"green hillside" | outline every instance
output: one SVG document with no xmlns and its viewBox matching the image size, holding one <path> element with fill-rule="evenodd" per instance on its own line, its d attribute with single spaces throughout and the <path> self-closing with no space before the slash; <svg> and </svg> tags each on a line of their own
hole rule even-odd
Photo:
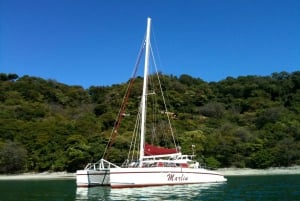
<svg viewBox="0 0 300 201">
<path fill-rule="evenodd" d="M 192 153 L 191 145 L 195 144 L 195 153 L 198 159 L 210 167 L 239 167 L 262 168 L 282 166 L 300 165 L 300 70 L 292 73 L 282 72 L 273 74 L 269 76 L 242 76 L 235 78 L 229 77 L 218 82 L 207 82 L 184 74 L 179 77 L 170 75 L 161 75 L 170 111 L 177 115 L 172 118 L 176 133 L 176 138 L 184 153 Z M 128 84 L 117 84 L 110 86 L 95 86 L 85 89 L 80 86 L 71 86 L 51 80 L 28 76 L 19 77 L 15 74 L 8 74 L 0 73 L 0 173 L 11 173 L 33 171 L 68 171 L 73 172 L 84 167 L 88 162 L 94 162 L 101 158 L 105 147 L 107 143 Z M 121 163 L 127 155 L 126 151 L 130 144 L 130 131 L 134 129 L 135 115 L 128 115 L 124 119 L 115 143 L 111 149 L 108 157 L 112 162 Z M 138 99 L 128 102 L 127 112 L 134 114 L 134 109 L 138 104 Z M 140 96 L 140 87 L 133 87 L 131 96 L 136 97 Z M 141 86 L 142 78 L 137 78 L 135 82 Z"/>
</svg>

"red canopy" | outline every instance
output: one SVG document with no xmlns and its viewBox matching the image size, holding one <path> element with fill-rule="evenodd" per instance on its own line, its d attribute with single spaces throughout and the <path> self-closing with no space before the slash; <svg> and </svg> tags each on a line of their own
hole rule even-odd
<svg viewBox="0 0 300 201">
<path fill-rule="evenodd" d="M 166 148 L 152 145 L 148 144 L 145 144 L 144 150 L 144 154 L 145 156 L 158 155 L 171 154 L 178 153 L 176 149 L 177 148 Z"/>
</svg>

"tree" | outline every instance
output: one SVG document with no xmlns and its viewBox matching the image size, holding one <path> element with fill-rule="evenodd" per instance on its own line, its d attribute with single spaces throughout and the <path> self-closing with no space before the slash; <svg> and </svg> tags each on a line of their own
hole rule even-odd
<svg viewBox="0 0 300 201">
<path fill-rule="evenodd" d="M 88 152 L 90 148 L 91 147 L 87 144 L 87 140 L 83 137 L 80 135 L 71 135 L 67 140 L 67 145 L 66 143 L 67 149 L 66 148 L 67 162 L 67 170 L 72 172 L 75 171 L 77 170 L 75 169 L 83 168 L 84 165 L 88 162 L 90 157 Z"/>
<path fill-rule="evenodd" d="M 0 173 L 16 173 L 24 171 L 27 158 L 27 151 L 22 145 L 15 142 L 8 141 L 8 142 L 3 144 L 0 148 Z"/>
<path fill-rule="evenodd" d="M 282 72 L 273 74 L 269 76 L 240 76 L 236 78 L 229 77 L 219 82 L 206 83 L 199 78 L 194 78 L 188 75 L 183 75 L 178 78 L 174 76 L 160 75 L 162 86 L 167 104 L 168 111 L 177 115 L 171 119 L 176 142 L 182 147 L 183 153 L 194 152 L 197 158 L 213 167 L 243 167 L 262 168 L 281 165 L 300 165 L 300 157 L 298 152 L 300 145 L 300 70 L 293 73 Z M 29 76 L 18 77 L 17 75 L 0 73 L 0 156 L 1 173 L 7 172 L 34 171 L 74 171 L 85 166 L 87 162 L 98 160 L 102 155 L 107 144 L 125 93 L 128 87 L 124 84 L 117 84 L 110 86 L 95 86 L 85 89 L 79 86 L 71 86 L 55 81 Z M 120 128 L 115 142 L 107 158 L 115 162 L 121 162 L 125 159 L 133 130 L 141 93 L 143 78 L 137 77 L 132 87 Z M 152 141 L 158 145 L 170 146 L 172 142 L 166 122 L 159 116 L 153 117 L 147 118 L 147 131 L 156 131 L 157 141 Z M 159 105 L 163 105 L 163 100 L 159 96 L 160 90 L 155 79 L 150 79 L 155 87 L 149 89 L 157 95 L 148 96 L 148 105 L 152 100 Z M 155 123 L 155 129 L 149 129 L 151 118 Z M 161 107 L 156 107 L 158 113 L 165 110 Z"/>
</svg>

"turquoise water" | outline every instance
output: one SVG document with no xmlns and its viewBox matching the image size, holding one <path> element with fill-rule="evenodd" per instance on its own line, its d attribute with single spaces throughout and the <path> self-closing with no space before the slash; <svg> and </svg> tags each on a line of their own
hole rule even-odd
<svg viewBox="0 0 300 201">
<path fill-rule="evenodd" d="M 29 201 L 34 200 L 38 201 L 85 200 L 93 201 L 100 200 L 165 200 L 163 201 L 186 200 L 215 201 L 289 201 L 300 201 L 300 175 L 274 175 L 272 176 L 236 176 L 228 177 L 228 182 L 221 184 L 207 184 L 195 185 L 171 186 L 124 189 L 111 189 L 107 187 L 81 188 L 76 188 L 75 180 L 71 179 L 67 180 L 14 180 L 0 181 L 0 201 Z"/>
</svg>

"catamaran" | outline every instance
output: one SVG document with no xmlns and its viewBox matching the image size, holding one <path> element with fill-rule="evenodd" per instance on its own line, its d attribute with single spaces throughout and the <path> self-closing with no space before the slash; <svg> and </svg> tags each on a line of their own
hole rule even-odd
<svg viewBox="0 0 300 201">
<path fill-rule="evenodd" d="M 90 163 L 82 170 L 77 170 L 76 175 L 76 182 L 78 187 L 85 187 L 103 185 L 107 185 L 113 188 L 143 187 L 150 186 L 171 185 L 194 184 L 204 183 L 225 182 L 226 178 L 218 172 L 209 170 L 201 166 L 200 163 L 194 160 L 195 155 L 185 155 L 181 153 L 181 148 L 177 146 L 173 136 L 173 148 L 166 148 L 146 143 L 147 104 L 148 96 L 159 94 L 154 92 L 149 92 L 149 61 L 152 50 L 150 41 L 151 23 L 151 18 L 147 18 L 147 23 L 146 36 L 142 46 L 142 52 L 145 53 L 144 62 L 144 67 L 143 86 L 140 105 L 136 120 L 138 127 L 135 127 L 130 148 L 131 151 L 124 163 L 121 165 L 117 165 L 105 159 L 105 156 L 96 163 Z M 108 145 L 104 152 L 112 145 L 113 138 L 118 132 L 119 125 L 122 118 L 126 115 L 124 102 L 123 102 L 114 128 Z M 171 124 L 172 113 L 167 110 L 161 85 L 159 89 L 164 105 L 164 109 L 162 113 L 167 116 L 167 122 Z M 172 137 L 173 135 L 173 130 L 171 126 L 167 130 L 171 131 Z M 128 96 L 127 92 L 124 99 L 127 100 Z M 135 145 L 138 140 L 139 145 Z M 159 86 L 161 81 L 158 79 Z"/>
</svg>

